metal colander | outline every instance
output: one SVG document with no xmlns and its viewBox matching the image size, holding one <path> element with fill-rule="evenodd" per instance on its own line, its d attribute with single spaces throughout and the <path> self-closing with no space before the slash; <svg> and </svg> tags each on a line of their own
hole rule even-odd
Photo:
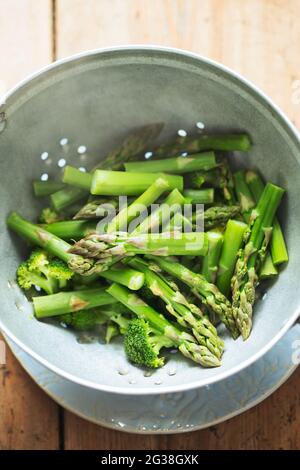
<svg viewBox="0 0 300 470">
<path fill-rule="evenodd" d="M 49 368 L 68 379 L 96 389 L 129 394 L 139 394 L 173 392 L 203 386 L 227 377 L 255 361 L 277 341 L 297 318 L 299 307 L 298 288 L 300 273 L 299 227 L 300 203 L 298 192 L 300 181 L 300 142 L 296 131 L 277 108 L 254 87 L 223 67 L 185 52 L 152 47 L 130 47 L 88 53 L 51 65 L 21 84 L 10 93 L 0 108 L 0 167 L 1 235 L 0 254 L 1 266 L 0 289 L 1 302 L 0 325 L 4 332 L 29 354 Z M 5 219 L 10 210 L 17 210 L 25 217 L 34 219 L 40 208 L 39 203 L 32 195 L 31 180 L 56 175 L 67 162 L 78 167 L 89 168 L 119 144 L 133 128 L 159 120 L 166 123 L 162 139 L 166 139 L 179 129 L 188 131 L 204 127 L 209 130 L 248 131 L 255 145 L 249 155 L 235 153 L 234 159 L 239 165 L 258 168 L 266 178 L 286 188 L 288 195 L 282 208 L 281 219 L 284 226 L 291 260 L 263 298 L 256 306 L 253 332 L 249 340 L 244 342 L 240 339 L 235 342 L 224 331 L 225 351 L 221 367 L 217 369 L 204 369 L 186 360 L 180 354 L 171 354 L 164 368 L 150 373 L 129 364 L 124 355 L 121 342 L 103 346 L 96 340 L 89 343 L 78 341 L 75 334 L 50 323 L 39 322 L 34 319 L 31 306 L 14 282 L 16 268 L 24 256 L 24 244 L 6 229 Z"/>
</svg>

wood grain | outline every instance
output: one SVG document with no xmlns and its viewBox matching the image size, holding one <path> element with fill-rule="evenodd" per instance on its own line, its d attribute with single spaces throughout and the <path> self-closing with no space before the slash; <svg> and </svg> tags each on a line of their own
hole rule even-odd
<svg viewBox="0 0 300 470">
<path fill-rule="evenodd" d="M 33 382 L 7 349 L 7 362 L 5 366 L 0 366 L 0 449 L 57 449 L 59 444 L 58 423 L 58 406 L 43 393 Z M 52 19 L 51 0 L 0 0 L 0 93 L 8 88 L 38 68 L 50 62 L 52 57 Z"/>
<path fill-rule="evenodd" d="M 56 45 L 58 58 L 88 49 L 123 44 L 157 44 L 187 49 L 219 61 L 241 73 L 264 90 L 279 105 L 300 128 L 300 104 L 292 102 L 293 84 L 300 76 L 299 61 L 300 23 L 296 20 L 300 10 L 300 0 L 84 0 L 56 0 Z M 300 410 L 299 393 L 300 377 L 298 372 L 268 400 L 243 415 L 207 430 L 175 436 L 148 436 L 127 435 L 121 432 L 109 431 L 85 422 L 69 413 L 65 414 L 65 447 L 70 449 L 255 449 L 300 448 L 299 419 Z"/>
</svg>

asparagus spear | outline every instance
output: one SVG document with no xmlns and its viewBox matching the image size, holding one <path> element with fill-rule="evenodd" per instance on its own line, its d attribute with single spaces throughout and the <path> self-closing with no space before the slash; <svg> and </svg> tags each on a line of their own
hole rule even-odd
<svg viewBox="0 0 300 470">
<path fill-rule="evenodd" d="M 147 172 L 154 173 L 165 172 L 173 174 L 182 174 L 192 172 L 198 170 L 209 170 L 216 167 L 216 160 L 214 152 L 205 152 L 184 157 L 180 156 L 161 160 L 153 159 L 141 162 L 132 162 L 123 164 L 127 172 Z"/>
<path fill-rule="evenodd" d="M 259 274 L 259 279 L 266 280 L 264 279 L 269 279 L 277 276 L 278 275 L 278 271 L 276 267 L 273 263 L 271 254 L 269 253 L 268 252 L 262 264 Z"/>
<path fill-rule="evenodd" d="M 163 127 L 163 123 L 154 123 L 139 128 L 128 136 L 125 139 L 119 147 L 109 153 L 92 171 L 98 168 L 118 170 L 121 168 L 124 162 L 128 161 L 147 149 L 147 148 L 160 133 Z M 67 187 L 50 196 L 52 203 L 56 210 L 61 210 L 82 199 L 87 195 L 87 191 L 74 187 Z"/>
<path fill-rule="evenodd" d="M 73 186 L 75 186 L 85 190 L 89 191 L 92 181 L 92 174 L 88 173 L 89 172 L 84 172 L 74 167 L 67 165 L 64 170 L 62 181 L 66 184 Z"/>
<path fill-rule="evenodd" d="M 275 217 L 273 222 L 273 226 L 272 237 L 270 243 L 270 248 L 273 262 L 276 266 L 280 264 L 288 261 L 288 254 L 282 230 L 277 217 Z M 249 186 L 253 196 L 257 203 L 264 189 L 264 184 L 262 180 L 258 174 L 252 171 L 248 171 L 246 174 L 246 180 Z"/>
<path fill-rule="evenodd" d="M 187 174 L 184 179 L 185 181 L 185 186 L 194 189 L 199 189 L 206 185 L 215 188 L 220 188 L 223 183 L 224 185 L 224 178 L 222 174 L 219 166 L 215 168 L 208 171 L 197 171 Z"/>
<path fill-rule="evenodd" d="M 93 175 L 90 190 L 93 195 L 114 195 L 118 196 L 123 195 L 134 196 L 139 195 L 142 193 L 153 183 L 160 177 L 167 181 L 170 190 L 177 188 L 182 191 L 183 187 L 183 177 L 176 175 L 159 174 L 155 173 L 131 173 L 103 170 L 96 170 Z"/>
<path fill-rule="evenodd" d="M 82 207 L 80 209 L 73 217 L 74 220 L 91 219 L 95 218 L 99 218 L 110 213 L 112 211 L 117 209 L 118 205 L 118 201 L 116 199 L 101 197 L 103 198 L 94 198 L 93 200 L 89 201 Z"/>
<path fill-rule="evenodd" d="M 219 260 L 223 242 L 223 235 L 218 232 L 211 231 L 207 232 L 208 242 L 208 254 L 204 257 L 202 267 L 202 274 L 209 283 L 215 283 L 215 281 L 217 274 Z"/>
<path fill-rule="evenodd" d="M 119 231 L 123 231 L 128 230 L 128 224 L 140 214 L 142 214 L 148 206 L 155 202 L 162 194 L 170 188 L 168 181 L 162 177 L 158 177 L 152 184 L 152 185 L 147 188 L 144 193 L 140 196 L 128 207 L 126 207 L 120 211 L 108 225 L 106 231 L 108 233 Z"/>
<path fill-rule="evenodd" d="M 100 234 L 93 234 L 75 243 L 69 250 L 70 253 L 80 255 L 88 259 L 95 259 L 104 264 L 114 256 L 123 257 L 135 254 L 152 254 L 157 256 L 182 255 L 193 255 L 202 256 L 206 254 L 208 249 L 207 237 L 205 233 L 195 232 L 183 234 L 179 232 L 167 233 L 157 234 L 142 234 L 135 236 L 124 233 Z"/>
<path fill-rule="evenodd" d="M 204 134 L 182 138 L 178 138 L 166 144 L 161 145 L 155 149 L 153 153 L 155 157 L 166 157 L 178 155 L 184 152 L 191 153 L 195 153 L 206 150 L 235 151 L 248 151 L 251 147 L 251 142 L 249 136 L 243 132 L 239 134 L 230 134 L 220 135 L 216 134 L 206 135 Z"/>
<path fill-rule="evenodd" d="M 250 217 L 251 211 L 256 205 L 255 201 L 252 196 L 248 186 L 245 180 L 244 171 L 239 171 L 234 174 L 234 179 L 236 194 L 240 205 L 241 211 L 246 222 L 248 222 Z"/>
<path fill-rule="evenodd" d="M 184 331 L 179 330 L 162 315 L 144 302 L 143 300 L 123 287 L 117 284 L 113 284 L 106 291 L 123 304 L 139 317 L 147 321 L 151 326 L 153 328 L 171 340 L 173 344 L 177 347 L 184 356 L 205 367 L 214 367 L 220 365 L 220 364 L 217 358 L 211 354 L 207 347 L 196 344 L 194 337 Z"/>
<path fill-rule="evenodd" d="M 218 226 L 222 226 L 226 224 L 228 220 L 234 218 L 239 214 L 240 210 L 240 206 L 231 205 L 233 206 L 214 206 L 207 209 L 204 213 L 197 211 L 193 216 L 193 222 L 200 222 L 203 218 L 205 230 L 210 229 Z"/>
<path fill-rule="evenodd" d="M 210 204 L 214 202 L 214 189 L 212 188 L 206 188 L 204 189 L 187 189 L 183 191 L 183 195 L 191 200 L 191 203 L 196 204 Z"/>
<path fill-rule="evenodd" d="M 244 248 L 240 250 L 235 269 L 235 273 L 232 279 L 232 285 L 233 311 L 236 322 L 244 340 L 248 338 L 250 334 L 252 326 L 252 309 L 255 298 L 255 290 L 258 280 L 258 271 L 261 263 L 265 256 L 267 247 L 272 233 L 272 222 L 284 192 L 283 189 L 273 184 L 268 183 L 265 188 L 261 197 L 256 207 L 252 212 L 250 217 L 247 240 Z"/>
<path fill-rule="evenodd" d="M 182 293 L 178 289 L 174 290 L 174 282 L 171 287 L 169 282 L 162 276 L 150 270 L 146 262 L 140 258 L 135 257 L 129 261 L 130 266 L 144 273 L 145 277 L 145 283 L 154 296 L 160 297 L 166 305 L 167 311 L 177 319 L 178 323 L 184 327 L 191 328 L 195 337 L 199 344 L 208 348 L 211 353 L 218 359 L 222 356 L 224 345 L 223 341 L 219 338 L 215 328 L 196 305 L 189 303 Z"/>
<path fill-rule="evenodd" d="M 227 223 L 225 232 L 224 233 L 224 240 L 220 258 L 216 284 L 220 291 L 226 296 L 228 296 L 230 289 L 231 280 L 234 270 L 239 250 L 243 242 L 244 233 L 247 228 L 246 224 L 240 221 L 234 220 L 229 220 Z"/>
<path fill-rule="evenodd" d="M 118 283 L 127 287 L 131 290 L 138 290 L 144 285 L 145 277 L 143 273 L 137 270 L 122 266 L 113 266 L 108 270 L 101 273 L 100 276 L 110 281 Z"/>
<path fill-rule="evenodd" d="M 62 239 L 67 240 L 78 240 L 96 231 L 96 225 L 97 225 L 95 221 L 77 220 L 68 220 L 66 221 L 62 221 L 49 224 L 43 226 L 44 229 Z"/>
<path fill-rule="evenodd" d="M 191 221 L 180 212 L 177 212 L 168 223 L 164 225 L 164 232 L 175 232 L 173 231 L 179 232 L 188 233 L 193 231 L 193 226 Z"/>
<path fill-rule="evenodd" d="M 215 285 L 210 283 L 201 275 L 195 273 L 178 263 L 176 259 L 151 256 L 147 256 L 147 258 L 155 262 L 160 268 L 189 286 L 193 291 L 196 296 L 200 297 L 203 303 L 208 305 L 219 317 L 220 319 L 231 333 L 232 337 L 236 339 L 239 335 L 235 322 L 230 302 L 226 298 L 218 289 Z"/>
<path fill-rule="evenodd" d="M 159 205 L 156 210 L 152 211 L 150 215 L 143 220 L 132 232 L 132 235 L 138 235 L 144 233 L 150 232 L 152 233 L 159 230 L 159 228 L 169 222 L 171 215 L 174 215 L 180 211 L 182 206 L 187 202 L 180 192 L 175 188 L 168 196 L 165 200 L 164 203 Z"/>
<path fill-rule="evenodd" d="M 38 319 L 46 318 L 61 315 L 66 313 L 75 312 L 105 305 L 111 304 L 116 302 L 114 298 L 106 292 L 106 288 L 99 287 L 99 288 L 67 292 L 62 292 L 55 294 L 45 296 L 33 297 L 33 303 L 35 315 Z"/>
<path fill-rule="evenodd" d="M 48 196 L 57 191 L 61 190 L 65 186 L 63 183 L 54 181 L 34 181 L 33 183 L 33 187 L 34 193 L 36 197 L 41 197 Z"/>
</svg>

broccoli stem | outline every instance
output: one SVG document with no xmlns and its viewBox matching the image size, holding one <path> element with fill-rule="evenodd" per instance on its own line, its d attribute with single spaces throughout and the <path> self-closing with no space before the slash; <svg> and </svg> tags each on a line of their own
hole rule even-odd
<svg viewBox="0 0 300 470">
<path fill-rule="evenodd" d="M 60 190 L 65 186 L 63 183 L 54 181 L 34 181 L 33 184 L 33 190 L 36 197 L 43 197 L 48 196 Z"/>
<path fill-rule="evenodd" d="M 139 128 L 126 137 L 119 147 L 113 150 L 97 165 L 93 168 L 92 172 L 98 168 L 118 170 L 121 168 L 124 162 L 129 160 L 147 149 L 147 147 L 160 133 L 163 127 L 163 123 L 153 123 Z M 67 187 L 52 195 L 51 198 L 52 203 L 55 209 L 59 211 L 84 198 L 88 193 L 85 191 L 75 187 Z"/>
<path fill-rule="evenodd" d="M 91 186 L 92 180 L 92 174 L 85 172 L 81 171 L 78 169 L 71 166 L 66 166 L 64 170 L 63 177 L 63 182 L 68 185 L 73 186 L 89 191 Z"/>
<path fill-rule="evenodd" d="M 219 289 L 225 296 L 229 295 L 231 280 L 236 262 L 238 254 L 238 252 L 242 245 L 245 231 L 247 229 L 247 225 L 241 221 L 233 220 L 229 220 L 227 223 L 226 229 L 224 233 L 224 240 L 220 258 L 219 262 L 219 266 L 217 276 L 216 284 Z"/>
<path fill-rule="evenodd" d="M 164 174 L 160 175 L 156 173 L 130 173 L 117 171 L 101 170 L 96 170 L 93 174 L 90 192 L 94 195 L 104 195 L 121 196 L 119 195 L 135 196 L 139 195 L 145 191 L 153 183 L 157 180 L 160 176 L 168 182 L 170 191 L 171 190 L 176 188 L 182 191 L 183 187 L 183 176 Z"/>
<path fill-rule="evenodd" d="M 207 367 L 214 367 L 220 365 L 219 360 L 213 356 L 207 348 L 196 343 L 194 337 L 188 333 L 185 332 L 178 329 L 161 314 L 148 305 L 140 298 L 125 288 L 117 284 L 112 284 L 106 291 L 123 304 L 140 318 L 149 322 L 150 326 L 172 341 L 175 347 L 176 345 L 183 355 L 196 362 Z"/>
<path fill-rule="evenodd" d="M 214 152 L 206 152 L 204 153 L 195 154 L 184 157 L 182 156 L 160 160 L 154 159 L 147 160 L 143 162 L 135 162 L 125 163 L 124 165 L 126 172 L 159 173 L 183 174 L 199 170 L 209 170 L 216 167 L 216 160 Z"/>
<path fill-rule="evenodd" d="M 161 145 L 153 151 L 155 157 L 167 157 L 177 155 L 183 152 L 194 153 L 207 150 L 234 151 L 248 151 L 251 147 L 251 142 L 249 136 L 244 133 L 239 134 L 227 134 L 221 135 L 215 134 L 207 135 L 203 134 L 189 137 L 179 138 L 176 140 L 166 144 Z"/>
<path fill-rule="evenodd" d="M 289 258 L 286 245 L 281 227 L 277 217 L 275 217 L 273 222 L 273 226 L 272 237 L 270 241 L 270 248 L 273 262 L 276 266 L 282 263 L 287 262 Z M 260 176 L 256 173 L 252 171 L 246 171 L 246 180 L 249 186 L 253 196 L 257 203 L 261 195 L 265 186 Z M 273 271 L 276 272 L 275 268 Z"/>
<path fill-rule="evenodd" d="M 220 319 L 231 333 L 234 338 L 237 338 L 239 334 L 235 322 L 230 302 L 226 298 L 218 289 L 215 285 L 210 283 L 201 275 L 193 272 L 179 263 L 175 260 L 171 258 L 166 258 L 154 256 L 147 256 L 147 258 L 152 260 L 162 269 L 187 285 L 193 290 L 194 294 L 201 298 L 203 302 L 209 306 L 219 317 Z"/>
<path fill-rule="evenodd" d="M 157 209 L 151 212 L 149 216 L 144 219 L 132 232 L 132 235 L 137 235 L 149 232 L 153 232 L 158 231 L 160 227 L 164 227 L 164 225 L 170 221 L 170 217 L 174 215 L 180 211 L 182 206 L 186 203 L 186 200 L 182 194 L 175 188 L 167 197 L 163 203 L 159 205 Z"/>
<path fill-rule="evenodd" d="M 243 171 L 239 171 L 234 174 L 234 181 L 236 194 L 241 208 L 241 211 L 246 222 L 248 223 L 252 208 L 254 208 L 256 204 L 254 200 L 247 184 L 245 180 L 245 176 Z"/>
<path fill-rule="evenodd" d="M 216 329 L 204 315 L 199 308 L 194 305 L 189 303 L 182 293 L 178 289 L 174 291 L 174 286 L 169 284 L 162 276 L 150 270 L 146 262 L 138 257 L 135 257 L 128 263 L 133 267 L 144 273 L 145 277 L 145 283 L 154 296 L 158 296 L 165 302 L 167 311 L 176 318 L 179 324 L 192 329 L 193 333 L 199 344 L 206 347 L 218 360 L 222 355 L 224 347 L 223 341 L 219 338 Z M 208 350 L 206 355 L 209 356 Z"/>
<path fill-rule="evenodd" d="M 43 226 L 44 229 L 62 239 L 67 240 L 78 240 L 96 231 L 97 222 L 93 221 L 77 220 L 68 220 L 66 221 L 56 222 L 49 224 Z"/>
<path fill-rule="evenodd" d="M 94 259 L 105 264 L 107 260 L 114 256 L 131 256 L 134 254 L 152 254 L 160 257 L 178 255 L 188 255 L 203 256 L 207 253 L 208 247 L 207 237 L 205 233 L 201 232 L 183 233 L 177 232 L 171 233 L 168 232 L 159 234 L 141 234 L 137 236 L 120 233 L 104 234 L 93 234 L 75 243 L 69 251 L 74 254 L 81 255 L 90 259 Z"/>
<path fill-rule="evenodd" d="M 110 281 L 115 282 L 127 287 L 131 290 L 138 290 L 144 285 L 145 277 L 143 273 L 138 270 L 122 266 L 120 267 L 113 267 L 99 275 L 104 278 Z"/>
<path fill-rule="evenodd" d="M 208 251 L 207 255 L 203 259 L 202 270 L 202 274 L 209 283 L 215 283 L 216 278 L 218 269 L 218 265 L 222 247 L 223 241 L 223 235 L 218 232 L 211 231 L 207 232 L 208 242 Z"/>
<path fill-rule="evenodd" d="M 214 202 L 214 188 L 207 188 L 203 189 L 187 189 L 183 191 L 183 195 L 191 200 L 191 203 L 196 204 L 210 204 Z"/>
<path fill-rule="evenodd" d="M 128 224 L 140 214 L 150 205 L 156 201 L 163 193 L 169 189 L 169 185 L 167 180 L 163 177 L 159 177 L 147 188 L 143 194 L 142 194 L 130 205 L 121 210 L 112 220 L 108 225 L 106 231 L 108 233 L 119 231 L 128 231 Z"/>
<path fill-rule="evenodd" d="M 62 292 L 55 294 L 37 297 L 33 297 L 33 305 L 36 318 L 41 319 L 56 316 L 67 313 L 79 311 L 110 304 L 115 303 L 115 299 L 106 291 L 106 288 L 98 288 L 94 289 L 90 289 L 67 292 Z"/>
<path fill-rule="evenodd" d="M 244 247 L 239 253 L 235 269 L 235 273 L 232 279 L 232 288 L 233 310 L 237 325 L 245 341 L 249 336 L 252 328 L 252 312 L 255 299 L 255 290 L 258 280 L 258 270 L 265 257 L 268 244 L 271 234 L 273 220 L 282 197 L 284 193 L 283 189 L 269 182 L 263 192 L 256 207 L 252 212 L 249 223 L 248 232 L 248 239 Z"/>
</svg>

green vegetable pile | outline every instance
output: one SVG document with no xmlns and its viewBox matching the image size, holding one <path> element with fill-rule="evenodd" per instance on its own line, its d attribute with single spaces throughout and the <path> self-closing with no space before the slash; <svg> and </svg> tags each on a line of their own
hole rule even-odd
<svg viewBox="0 0 300 470">
<path fill-rule="evenodd" d="M 164 364 L 163 348 L 176 348 L 186 357 L 204 367 L 220 366 L 224 348 L 222 337 L 225 333 L 222 323 L 234 340 L 241 336 L 246 341 L 252 330 L 253 309 L 258 283 L 278 275 L 279 266 L 289 260 L 281 227 L 276 214 L 285 190 L 270 182 L 265 183 L 259 174 L 252 170 L 232 172 L 229 164 L 232 151 L 249 152 L 252 145 L 247 134 L 197 135 L 177 138 L 155 148 L 154 143 L 162 128 L 161 123 L 142 127 L 130 135 L 89 173 L 67 166 L 61 181 L 35 181 L 32 186 L 36 196 L 50 199 L 34 225 L 13 211 L 7 219 L 8 227 L 35 247 L 28 258 L 16 270 L 19 287 L 31 294 L 35 315 L 38 320 L 53 318 L 63 325 L 78 331 L 94 330 L 99 324 L 104 329 L 107 343 L 118 335 L 124 335 L 124 350 L 129 360 L 140 366 L 156 368 Z M 120 208 L 118 196 L 128 196 L 128 205 Z M 153 148 L 150 159 L 144 159 L 145 150 L 149 156 L 149 148 Z M 194 230 L 200 221 L 205 231 Z M 192 210 L 187 213 L 181 209 L 188 204 Z M 151 213 L 141 212 L 141 207 L 151 208 Z"/>
</svg>

